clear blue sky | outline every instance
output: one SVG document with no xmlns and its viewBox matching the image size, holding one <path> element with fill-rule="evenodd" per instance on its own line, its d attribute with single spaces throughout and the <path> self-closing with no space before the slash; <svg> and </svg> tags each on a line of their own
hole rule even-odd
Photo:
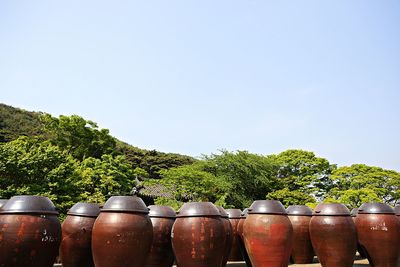
<svg viewBox="0 0 400 267">
<path fill-rule="evenodd" d="M 400 1 L 341 0 L 317 1 L 205 1 L 155 1 L 23 1 L 0 1 L 0 102 L 30 110 L 43 111 L 53 114 L 77 114 L 97 122 L 101 128 L 109 128 L 113 135 L 136 146 L 197 156 L 214 152 L 219 149 L 242 150 L 263 154 L 277 153 L 290 148 L 308 149 L 338 165 L 362 163 L 400 170 Z"/>
</svg>

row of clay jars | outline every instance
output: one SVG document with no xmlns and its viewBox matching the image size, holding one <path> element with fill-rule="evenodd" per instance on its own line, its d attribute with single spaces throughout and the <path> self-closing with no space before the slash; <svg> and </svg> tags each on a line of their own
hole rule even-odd
<svg viewBox="0 0 400 267">
<path fill-rule="evenodd" d="M 57 255 L 61 237 L 61 226 L 57 217 L 58 213 L 53 203 L 47 197 L 35 196 L 14 196 L 7 201 L 0 211 L 0 266 L 15 267 L 52 267 Z"/>
</svg>

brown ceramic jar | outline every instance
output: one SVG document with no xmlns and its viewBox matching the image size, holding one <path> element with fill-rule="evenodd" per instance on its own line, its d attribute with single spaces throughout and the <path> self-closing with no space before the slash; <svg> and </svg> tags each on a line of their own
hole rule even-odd
<svg viewBox="0 0 400 267">
<path fill-rule="evenodd" d="M 363 249 L 360 244 L 358 240 L 358 236 L 357 239 L 357 251 L 359 252 L 359 256 L 362 258 L 367 258 L 365 251 Z M 358 213 L 358 208 L 353 208 L 350 213 L 354 223 Z"/>
<path fill-rule="evenodd" d="M 220 267 L 222 263 L 225 251 L 224 243 L 226 234 L 225 233 L 224 224 L 221 218 L 220 213 L 216 206 L 210 202 L 190 202 L 184 204 L 178 212 L 172 231 L 172 242 L 174 253 L 176 258 L 177 266 L 182 267 Z"/>
<path fill-rule="evenodd" d="M 291 256 L 293 263 L 298 264 L 303 264 L 312 263 L 314 256 L 314 252 L 311 241 L 309 230 L 309 226 L 312 215 L 312 211 L 309 207 L 302 205 L 294 205 L 287 208 L 288 217 L 292 224 L 293 228 L 293 247 L 292 251 Z"/>
<path fill-rule="evenodd" d="M 273 200 L 257 200 L 248 208 L 248 216 L 243 225 L 243 234 L 245 246 L 253 266 L 258 267 L 284 267 L 288 266 L 293 243 L 293 229 L 284 207 L 279 201 Z"/>
<path fill-rule="evenodd" d="M 35 196 L 15 196 L 9 199 L 0 212 L 0 266 L 15 267 L 52 267 L 57 255 L 61 237 L 61 226 L 57 217 L 58 213 L 54 205 L 47 197 Z"/>
<path fill-rule="evenodd" d="M 232 244 L 230 252 L 228 259 L 230 261 L 242 261 L 243 257 L 240 250 L 239 239 L 238 233 L 237 226 L 240 220 L 241 213 L 241 209 L 225 209 L 228 214 L 230 225 L 231 223 L 232 231 L 232 236 L 233 236 L 232 240 Z"/>
<path fill-rule="evenodd" d="M 152 244 L 149 255 L 146 262 L 146 267 L 172 267 L 174 260 L 174 256 L 172 248 L 171 237 L 171 233 L 172 229 L 175 219 L 176 214 L 174 210 L 167 206 L 152 205 L 148 207 L 150 208 L 149 214 L 153 227 L 153 239 Z"/>
<path fill-rule="evenodd" d="M 345 205 L 337 203 L 320 203 L 315 209 L 310 224 L 310 235 L 314 250 L 315 251 L 322 266 L 327 267 L 349 267 L 353 266 L 357 243 L 356 229 L 349 211 Z"/>
<path fill-rule="evenodd" d="M 239 244 L 242 255 L 248 267 L 252 267 L 252 265 L 248 254 L 244 243 L 243 232 L 243 226 L 246 219 L 248 215 L 248 208 L 245 208 L 242 213 L 238 224 L 237 226 L 237 230 L 239 238 Z"/>
<path fill-rule="evenodd" d="M 148 209 L 141 198 L 134 196 L 113 196 L 107 200 L 95 222 L 92 234 L 92 250 L 94 263 L 96 267 L 144 267 L 150 250 L 153 235 L 152 224 L 148 214 Z"/>
<path fill-rule="evenodd" d="M 365 203 L 359 207 L 358 214 L 356 218 L 356 226 L 360 244 L 364 250 L 371 265 L 375 267 L 390 267 L 395 266 L 399 255 L 400 239 L 400 223 L 394 212 L 393 208 L 383 203 Z"/>
<path fill-rule="evenodd" d="M 229 221 L 229 216 L 228 214 L 223 207 L 219 206 L 215 206 L 217 207 L 219 211 L 221 216 L 221 220 L 223 221 L 225 234 L 225 239 L 224 246 L 225 248 L 224 255 L 221 266 L 222 267 L 226 266 L 228 260 L 232 245 L 233 239 L 233 232 L 232 227 Z"/>
<path fill-rule="evenodd" d="M 100 211 L 99 205 L 92 203 L 77 203 L 68 211 L 67 216 L 62 225 L 62 239 L 60 247 L 60 256 L 63 267 L 94 267 L 91 247 L 92 233 L 92 229 L 95 221 Z"/>
</svg>

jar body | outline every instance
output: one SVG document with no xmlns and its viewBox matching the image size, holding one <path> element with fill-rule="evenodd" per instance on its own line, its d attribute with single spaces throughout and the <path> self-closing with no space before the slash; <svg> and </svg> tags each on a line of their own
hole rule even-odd
<svg viewBox="0 0 400 267">
<path fill-rule="evenodd" d="M 176 218 L 172 231 L 172 244 L 176 260 L 177 266 L 182 267 L 220 267 L 222 263 L 225 251 L 224 243 L 225 239 L 225 232 L 223 222 L 219 216 L 211 217 L 205 217 L 200 216 L 196 217 L 180 217 Z"/>
<path fill-rule="evenodd" d="M 225 235 L 224 250 L 224 254 L 221 266 L 226 266 L 228 260 L 232 245 L 233 239 L 233 232 L 232 227 L 230 223 L 228 218 L 221 218 L 222 222 L 223 222 Z"/>
<path fill-rule="evenodd" d="M 356 218 L 356 225 L 359 241 L 361 246 L 366 253 L 369 261 L 375 267 L 384 267 L 395 266 L 399 255 L 400 239 L 400 223 L 394 214 L 358 214 Z"/>
<path fill-rule="evenodd" d="M 240 250 L 239 238 L 240 238 L 238 234 L 238 226 L 240 219 L 238 218 L 231 218 L 233 219 L 229 219 L 231 225 L 232 231 L 232 244 L 230 252 L 228 259 L 230 261 L 242 261 L 243 259 L 243 257 Z"/>
<path fill-rule="evenodd" d="M 290 221 L 286 215 L 264 214 L 248 214 L 243 226 L 243 234 L 245 246 L 253 266 L 258 267 L 287 267 L 289 263 L 293 242 L 293 229 Z"/>
<path fill-rule="evenodd" d="M 61 225 L 56 215 L 21 214 L 2 214 L 0 217 L 0 234 L 2 238 L 0 240 L 0 266 L 15 267 L 52 267 L 58 254 L 58 250 L 61 239 Z"/>
<path fill-rule="evenodd" d="M 172 248 L 171 237 L 171 233 L 174 222 L 174 218 L 166 218 L 152 217 L 151 220 L 153 227 L 153 239 L 150 251 L 146 263 L 146 267 L 172 267 L 174 260 L 174 256 Z"/>
<path fill-rule="evenodd" d="M 248 267 L 252 267 L 252 265 L 248 254 L 245 245 L 243 235 L 243 227 L 245 220 L 245 218 L 240 218 L 237 228 L 238 235 L 239 239 L 239 244 L 242 255 Z"/>
<path fill-rule="evenodd" d="M 313 216 L 310 222 L 310 235 L 313 247 L 322 266 L 327 267 L 352 267 L 353 265 L 357 244 L 357 240 L 356 229 L 353 221 L 350 216 Z"/>
<path fill-rule="evenodd" d="M 92 236 L 92 250 L 94 263 L 96 267 L 144 267 L 150 250 L 153 234 L 152 224 L 148 214 L 136 213 L 112 212 L 101 212 L 94 224 Z"/>
<path fill-rule="evenodd" d="M 292 261 L 296 264 L 305 264 L 313 262 L 314 255 L 314 251 L 312 245 L 309 231 L 309 227 L 311 216 L 305 216 L 289 215 L 288 217 L 292 223 L 293 229 L 293 246 L 291 256 Z"/>
</svg>

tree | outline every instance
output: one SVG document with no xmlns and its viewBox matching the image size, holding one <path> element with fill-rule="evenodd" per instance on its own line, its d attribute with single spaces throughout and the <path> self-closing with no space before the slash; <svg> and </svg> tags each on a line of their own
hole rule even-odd
<svg viewBox="0 0 400 267">
<path fill-rule="evenodd" d="M 316 201 L 314 197 L 306 193 L 296 190 L 291 191 L 290 189 L 286 188 L 283 189 L 274 191 L 274 192 L 269 193 L 266 197 L 266 199 L 277 200 L 279 200 L 281 203 L 287 207 L 291 205 L 311 205 L 315 203 L 316 203 Z"/>
</svg>

